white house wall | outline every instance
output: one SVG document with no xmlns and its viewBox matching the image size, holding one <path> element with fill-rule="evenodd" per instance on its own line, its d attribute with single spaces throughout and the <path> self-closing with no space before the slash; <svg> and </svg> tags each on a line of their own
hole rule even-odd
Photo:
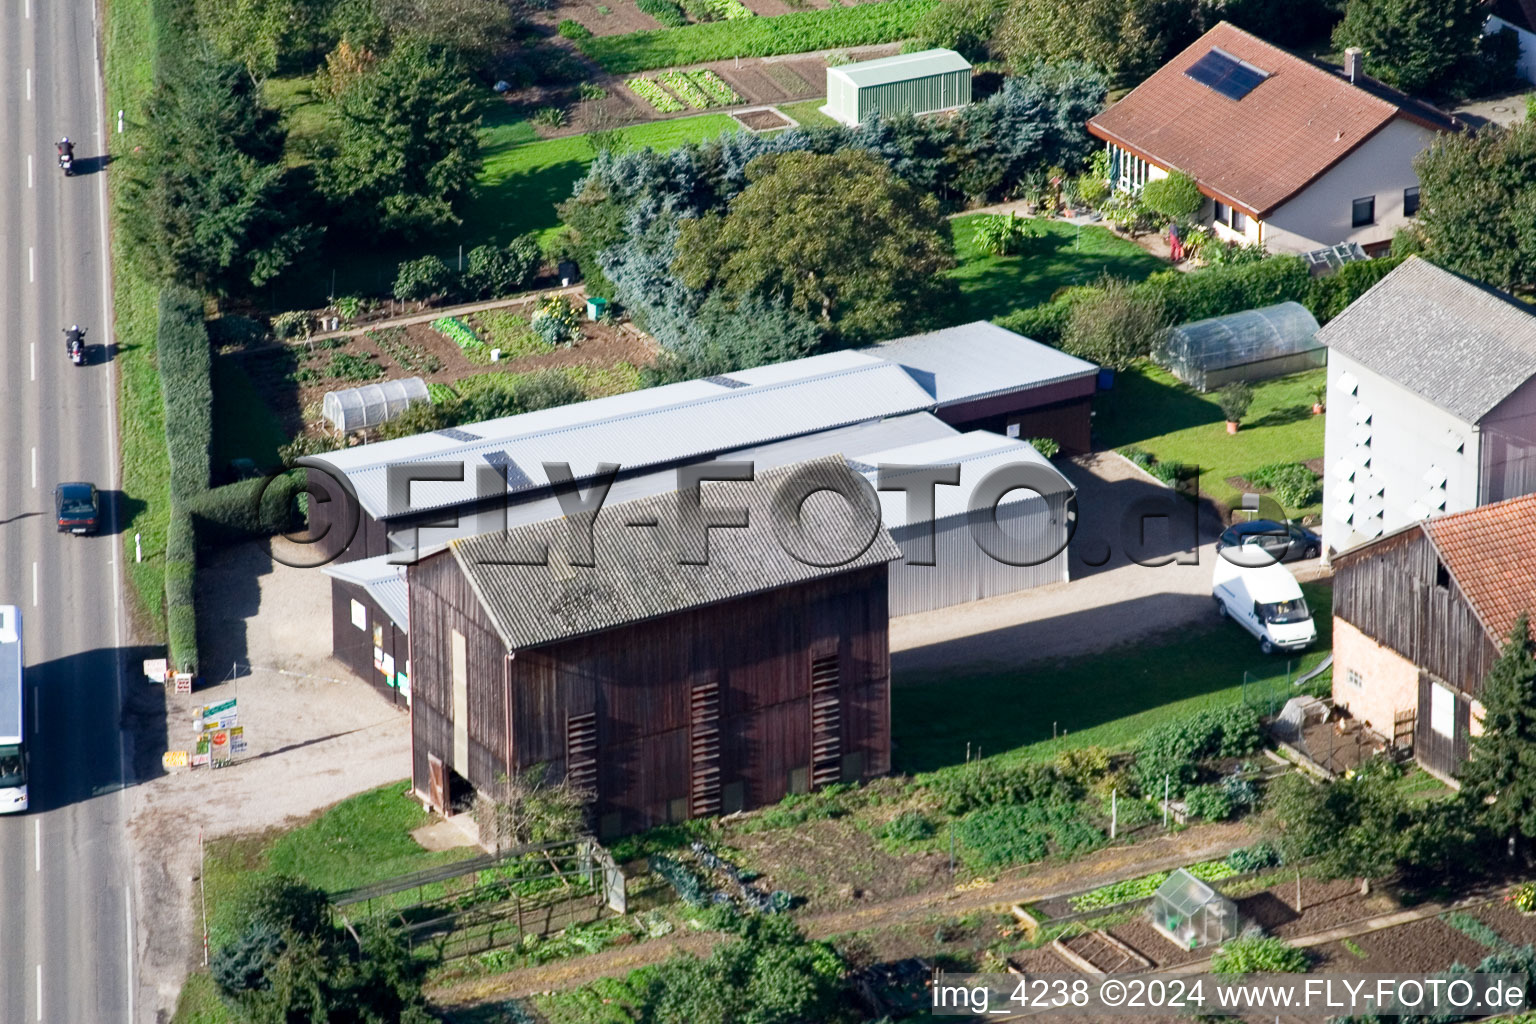
<svg viewBox="0 0 1536 1024">
<path fill-rule="evenodd" d="M 1271 253 L 1297 253 L 1354 241 L 1364 246 L 1390 241 L 1397 230 L 1412 221 L 1403 214 L 1404 190 L 1419 184 L 1411 161 L 1435 139 L 1437 132 L 1397 117 L 1291 200 L 1274 210 L 1264 224 L 1264 242 Z M 1375 223 L 1358 228 L 1352 227 L 1352 200 L 1375 196 Z"/>
<path fill-rule="evenodd" d="M 1322 527 L 1325 546 L 1339 552 L 1429 516 L 1475 508 L 1478 504 L 1479 434 L 1476 428 L 1335 350 L 1329 352 Z"/>
</svg>

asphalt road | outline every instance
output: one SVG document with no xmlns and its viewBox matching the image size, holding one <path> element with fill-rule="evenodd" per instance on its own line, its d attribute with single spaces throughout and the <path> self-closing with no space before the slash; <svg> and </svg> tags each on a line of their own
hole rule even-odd
<svg viewBox="0 0 1536 1024">
<path fill-rule="evenodd" d="M 108 314 L 104 155 L 107 138 L 101 98 L 94 4 L 87 0 L 5 0 L 0 10 L 0 423 L 0 601 L 22 608 L 32 752 L 30 813 L 0 818 L 0 1024 L 44 1021 L 65 1024 L 114 1024 L 132 1019 L 134 994 L 132 877 L 126 839 L 126 757 L 119 723 L 123 697 L 123 628 L 115 492 L 118 478 L 115 409 Z M 51 516 L 53 484 L 68 480 L 93 480 L 107 498 L 102 535 L 85 539 L 56 533 Z M 66 357 L 62 329 L 74 321 L 85 327 L 90 363 L 75 368 Z M 65 133 L 74 141 L 78 176 L 64 179 L 51 143 Z"/>
</svg>

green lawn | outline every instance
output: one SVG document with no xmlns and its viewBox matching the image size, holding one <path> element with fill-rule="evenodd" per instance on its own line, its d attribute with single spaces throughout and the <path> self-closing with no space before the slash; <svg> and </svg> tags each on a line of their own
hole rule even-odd
<svg viewBox="0 0 1536 1024">
<path fill-rule="evenodd" d="M 208 844 L 205 878 L 212 945 L 216 948 L 229 940 L 239 927 L 240 896 L 254 879 L 266 875 L 290 875 L 332 893 L 474 855 L 477 851 L 469 847 L 435 853 L 423 850 L 408 834 L 431 820 L 402 780 L 340 802 L 298 828 L 255 836 L 219 840 Z"/>
<path fill-rule="evenodd" d="M 575 182 L 584 175 L 597 154 L 586 134 L 530 142 L 531 128 L 523 121 L 507 120 L 487 123 L 482 134 L 483 167 L 479 181 L 479 192 L 466 211 L 465 224 L 474 237 L 465 246 L 491 240 L 503 242 L 527 232 L 551 233 L 559 226 L 555 205 L 570 197 Z M 687 143 L 702 141 L 741 127 L 725 114 L 708 114 L 619 128 L 622 149 L 651 148 L 664 151 Z"/>
<path fill-rule="evenodd" d="M 1142 732 L 1201 710 L 1249 698 L 1276 704 L 1294 694 L 1286 687 L 1287 665 L 1298 676 L 1321 662 L 1331 648 L 1331 584 L 1302 584 L 1319 632 L 1316 646 L 1299 656 L 1262 656 L 1253 637 L 1236 625 L 1218 620 L 1213 608 L 1209 625 L 1196 625 L 1164 644 L 1142 643 L 1068 661 L 1013 671 L 976 674 L 960 670 L 937 677 L 896 677 L 892 690 L 892 734 L 897 771 L 927 771 L 964 761 L 968 743 L 973 755 L 1007 755 L 1024 759 L 1047 759 L 1069 748 L 1100 745 L 1116 750 L 1128 749 Z M 1053 740 L 1053 728 L 1067 731 Z"/>
<path fill-rule="evenodd" d="M 219 996 L 217 988 L 210 975 L 205 970 L 199 970 L 188 976 L 179 995 L 175 1012 L 170 1024 L 234 1024 L 235 1020 L 232 1012 Z"/>
<path fill-rule="evenodd" d="M 821 112 L 820 108 L 826 104 L 826 98 L 816 99 L 778 105 L 778 109 L 805 127 L 836 127 L 840 125 L 838 121 Z"/>
<path fill-rule="evenodd" d="M 951 275 L 959 282 L 961 297 L 953 321 L 959 323 L 991 318 L 1048 301 L 1058 289 L 1071 285 L 1089 283 L 1106 273 L 1136 282 L 1168 265 L 1137 245 L 1100 226 L 1077 227 L 1061 221 L 1035 220 L 1033 225 L 1044 230 L 1044 236 L 1033 240 L 1029 251 L 1019 256 L 997 257 L 985 251 L 976 243 L 975 232 L 984 214 L 955 217 L 952 222 L 958 267 Z"/>
<path fill-rule="evenodd" d="M 263 84 L 263 95 L 266 101 L 281 112 L 289 134 L 286 155 L 290 164 L 305 163 L 316 144 L 328 134 L 333 133 L 336 123 L 332 107 L 314 95 L 314 76 L 271 77 Z"/>
<path fill-rule="evenodd" d="M 1095 401 L 1095 429 L 1102 445 L 1113 449 L 1135 444 L 1162 460 L 1199 465 L 1201 491 L 1229 507 L 1240 501 L 1240 492 L 1226 480 L 1275 462 L 1301 462 L 1324 455 L 1324 416 L 1311 414 L 1312 387 L 1325 381 L 1325 370 L 1320 369 L 1254 384 L 1254 402 L 1237 435 L 1228 435 L 1215 393 L 1200 394 L 1160 368 L 1145 363 L 1117 376 L 1113 389 L 1099 394 Z M 1295 516 L 1317 513 L 1317 503 L 1306 508 L 1290 510 Z"/>
</svg>

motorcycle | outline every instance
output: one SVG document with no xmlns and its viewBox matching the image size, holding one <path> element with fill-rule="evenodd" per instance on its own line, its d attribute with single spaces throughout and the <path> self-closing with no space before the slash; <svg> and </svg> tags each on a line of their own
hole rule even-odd
<svg viewBox="0 0 1536 1024">
<path fill-rule="evenodd" d="M 66 177 L 72 176 L 73 160 L 73 148 L 67 139 L 58 144 L 58 162 Z"/>
<path fill-rule="evenodd" d="M 75 325 L 65 330 L 67 351 L 72 363 L 77 366 L 85 365 L 85 353 L 83 341 L 84 330 Z"/>
</svg>

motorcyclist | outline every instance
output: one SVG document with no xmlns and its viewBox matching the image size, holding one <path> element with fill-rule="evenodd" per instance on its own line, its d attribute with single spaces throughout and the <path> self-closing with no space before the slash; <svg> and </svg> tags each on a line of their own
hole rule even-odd
<svg viewBox="0 0 1536 1024">
<path fill-rule="evenodd" d="M 73 160 L 73 144 L 67 136 L 61 139 L 57 144 L 58 153 L 61 159 Z"/>
<path fill-rule="evenodd" d="M 83 350 L 83 332 L 78 325 L 73 325 L 65 331 L 66 335 L 66 345 L 68 354 L 73 357 L 78 353 Z"/>
</svg>

